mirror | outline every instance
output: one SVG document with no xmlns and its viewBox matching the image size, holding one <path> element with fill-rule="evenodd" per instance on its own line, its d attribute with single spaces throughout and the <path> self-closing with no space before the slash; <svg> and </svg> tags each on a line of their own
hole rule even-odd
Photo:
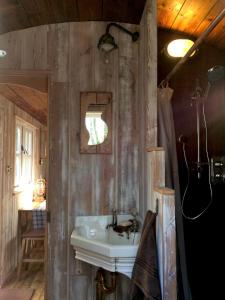
<svg viewBox="0 0 225 300">
<path fill-rule="evenodd" d="M 89 135 L 88 145 L 97 145 L 102 144 L 107 137 L 108 133 L 108 127 L 104 120 L 102 118 L 103 111 L 98 110 L 94 111 L 91 110 L 86 112 L 85 121 L 85 125 L 88 131 Z"/>
<path fill-rule="evenodd" d="M 112 152 L 112 102 L 112 93 L 94 92 L 81 92 L 81 137 L 80 152 L 83 153 L 103 153 L 103 154 Z"/>
</svg>

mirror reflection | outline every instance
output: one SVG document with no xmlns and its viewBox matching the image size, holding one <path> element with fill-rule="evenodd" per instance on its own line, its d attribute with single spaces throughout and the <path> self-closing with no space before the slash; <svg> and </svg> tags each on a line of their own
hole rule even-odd
<svg viewBox="0 0 225 300">
<path fill-rule="evenodd" d="M 107 137 L 108 133 L 108 127 L 104 120 L 102 118 L 103 111 L 87 111 L 85 117 L 85 125 L 88 131 L 89 135 L 88 145 L 98 145 L 103 143 Z"/>
</svg>

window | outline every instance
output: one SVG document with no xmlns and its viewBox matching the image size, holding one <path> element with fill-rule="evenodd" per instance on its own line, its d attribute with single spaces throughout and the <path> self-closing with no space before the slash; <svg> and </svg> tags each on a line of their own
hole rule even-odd
<svg viewBox="0 0 225 300">
<path fill-rule="evenodd" d="M 33 172 L 34 149 L 34 127 L 28 123 L 17 118 L 16 120 L 15 139 L 15 185 L 16 187 L 31 183 L 32 182 Z"/>
</svg>

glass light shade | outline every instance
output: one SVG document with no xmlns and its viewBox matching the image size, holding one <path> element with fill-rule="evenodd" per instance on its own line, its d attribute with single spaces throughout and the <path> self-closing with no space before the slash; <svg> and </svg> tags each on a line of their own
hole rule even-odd
<svg viewBox="0 0 225 300">
<path fill-rule="evenodd" d="M 172 57 L 184 57 L 185 55 L 188 51 L 193 45 L 195 43 L 191 40 L 187 39 L 177 39 L 172 41 L 168 44 L 167 49 L 168 55 L 170 55 Z M 189 56 L 193 56 L 194 55 L 196 51 L 195 51 Z"/>
<path fill-rule="evenodd" d="M 5 57 L 7 53 L 5 50 L 0 49 L 0 58 Z"/>
<path fill-rule="evenodd" d="M 118 47 L 115 42 L 114 37 L 109 33 L 107 33 L 103 35 L 100 39 L 98 43 L 98 48 L 103 51 L 108 52 L 112 51 L 113 50 L 118 48 Z"/>
</svg>

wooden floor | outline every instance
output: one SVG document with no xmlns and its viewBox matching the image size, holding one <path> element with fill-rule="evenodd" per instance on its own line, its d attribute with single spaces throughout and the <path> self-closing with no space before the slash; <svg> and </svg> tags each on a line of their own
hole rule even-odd
<svg viewBox="0 0 225 300">
<path fill-rule="evenodd" d="M 16 272 L 10 281 L 3 287 L 6 288 L 31 288 L 35 290 L 32 300 L 44 300 L 44 265 L 40 263 L 31 263 L 26 271 L 24 267 L 23 266 L 20 278 L 21 279 L 17 279 L 16 274 Z"/>
</svg>

